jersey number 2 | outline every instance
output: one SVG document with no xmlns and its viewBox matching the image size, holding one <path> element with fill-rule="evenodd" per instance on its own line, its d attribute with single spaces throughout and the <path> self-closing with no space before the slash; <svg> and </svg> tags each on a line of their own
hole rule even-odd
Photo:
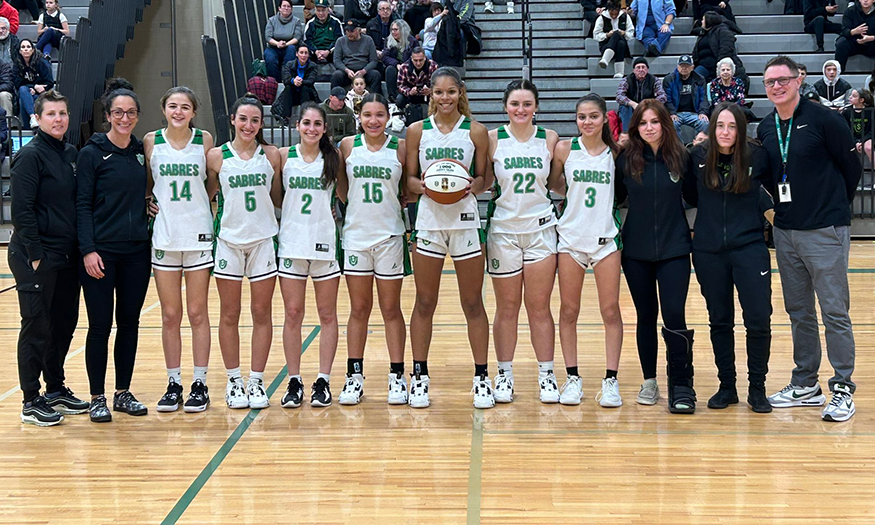
<svg viewBox="0 0 875 525">
<path fill-rule="evenodd" d="M 312 214 L 309 208 L 312 203 L 313 198 L 311 194 L 305 192 L 302 196 L 303 205 L 301 209 L 301 214 L 306 215 Z"/>
</svg>

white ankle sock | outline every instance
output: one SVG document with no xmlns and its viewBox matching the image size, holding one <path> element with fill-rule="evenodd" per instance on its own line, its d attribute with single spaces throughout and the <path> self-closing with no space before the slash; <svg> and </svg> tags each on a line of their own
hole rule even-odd
<svg viewBox="0 0 875 525">
<path fill-rule="evenodd" d="M 204 385 L 206 382 L 208 367 L 204 366 L 205 367 L 194 366 L 193 377 L 193 381 L 200 380 Z"/>
<path fill-rule="evenodd" d="M 238 368 L 230 369 L 226 369 L 226 373 L 229 380 L 233 380 L 241 377 L 240 367 L 236 367 Z"/>
<path fill-rule="evenodd" d="M 255 380 L 259 380 L 263 382 L 263 380 L 264 372 L 261 372 L 251 371 L 249 377 L 249 381 L 252 382 Z"/>
<path fill-rule="evenodd" d="M 539 376 L 545 376 L 554 370 L 554 361 L 550 361 L 540 362 L 539 360 L 538 364 L 539 372 Z"/>
<path fill-rule="evenodd" d="M 325 374 L 320 372 L 317 377 L 317 379 L 321 378 L 325 380 L 326 382 L 330 383 L 330 374 Z"/>
<path fill-rule="evenodd" d="M 499 371 L 504 373 L 504 375 L 512 377 L 513 375 L 513 361 L 498 361 L 497 364 Z"/>
<path fill-rule="evenodd" d="M 167 368 L 167 374 L 169 379 L 179 385 L 181 384 L 181 366 L 176 368 Z"/>
</svg>

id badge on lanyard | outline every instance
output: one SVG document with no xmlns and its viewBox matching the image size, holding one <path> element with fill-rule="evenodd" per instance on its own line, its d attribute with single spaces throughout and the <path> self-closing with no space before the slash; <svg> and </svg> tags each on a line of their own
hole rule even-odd
<svg viewBox="0 0 875 525">
<path fill-rule="evenodd" d="M 778 195 L 780 203 L 788 203 L 792 202 L 790 184 L 787 179 L 787 165 L 789 145 L 793 124 L 793 116 L 790 119 L 786 138 L 782 136 L 779 117 L 776 111 L 775 116 L 775 120 L 778 144 L 782 159 L 783 173 L 782 181 L 778 185 Z"/>
</svg>

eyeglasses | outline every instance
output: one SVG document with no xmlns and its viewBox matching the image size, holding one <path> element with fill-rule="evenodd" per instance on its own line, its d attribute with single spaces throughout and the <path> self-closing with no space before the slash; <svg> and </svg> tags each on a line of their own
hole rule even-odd
<svg viewBox="0 0 875 525">
<path fill-rule="evenodd" d="M 772 79 L 765 79 L 763 82 L 766 88 L 773 88 L 776 84 L 781 87 L 785 87 L 793 80 L 799 77 L 796 76 L 791 77 L 780 77 Z"/>
<path fill-rule="evenodd" d="M 139 111 L 135 109 L 127 111 L 124 111 L 120 109 L 115 109 L 109 112 L 114 119 L 120 120 L 127 116 L 131 120 L 132 120 L 138 117 Z"/>
</svg>

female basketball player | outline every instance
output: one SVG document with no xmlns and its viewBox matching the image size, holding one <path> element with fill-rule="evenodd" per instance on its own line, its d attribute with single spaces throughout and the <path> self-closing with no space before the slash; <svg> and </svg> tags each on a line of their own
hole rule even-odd
<svg viewBox="0 0 875 525">
<path fill-rule="evenodd" d="M 341 196 L 347 203 L 343 229 L 344 269 L 350 300 L 350 315 L 348 323 L 348 362 L 347 379 L 338 401 L 345 405 L 358 404 L 363 396 L 363 360 L 367 336 L 367 326 L 373 304 L 373 289 L 375 277 L 380 308 L 384 323 L 390 360 L 388 404 L 408 404 L 408 393 L 404 373 L 404 353 L 406 329 L 400 306 L 403 279 L 410 271 L 401 200 L 403 163 L 406 155 L 405 140 L 387 136 L 385 130 L 390 116 L 388 102 L 381 94 L 368 94 L 362 100 L 360 113 L 362 134 L 344 138 L 339 148 L 345 160 L 345 171 L 341 176 L 341 187 L 349 189 Z"/>
<path fill-rule="evenodd" d="M 301 331 L 305 310 L 305 294 L 308 275 L 313 281 L 317 309 L 320 321 L 319 348 L 319 374 L 311 389 L 310 406 L 324 407 L 331 405 L 330 374 L 336 352 L 338 339 L 337 298 L 341 269 L 338 259 L 337 228 L 333 214 L 338 176 L 342 170 L 342 160 L 327 132 L 327 118 L 324 110 L 311 102 L 302 105 L 297 127 L 301 140 L 300 144 L 279 151 L 283 160 L 282 177 L 283 199 L 278 251 L 280 283 L 285 312 L 283 331 L 283 344 L 289 377 L 287 390 L 280 403 L 286 408 L 298 408 L 303 401 L 303 383 L 300 373 L 300 365 L 302 346 Z"/>
<path fill-rule="evenodd" d="M 596 284 L 600 311 L 605 329 L 606 373 L 597 399 L 602 407 L 617 407 L 622 405 L 617 378 L 623 335 L 623 325 L 619 305 L 621 246 L 619 235 L 620 222 L 614 196 L 615 156 L 618 150 L 607 123 L 605 100 L 592 93 L 581 98 L 576 105 L 576 121 L 580 134 L 578 138 L 558 143 L 554 157 L 551 178 L 559 188 L 555 190 L 566 195 L 565 205 L 557 226 L 559 241 L 560 339 L 568 376 L 560 398 L 561 404 L 578 405 L 583 397 L 582 382 L 578 372 L 577 347 L 577 324 L 586 269 L 592 267 Z"/>
<path fill-rule="evenodd" d="M 674 132 L 669 113 L 661 103 L 651 98 L 638 105 L 631 117 L 628 142 L 617 159 L 615 192 L 618 203 L 629 197 L 629 208 L 622 234 L 622 266 L 638 316 L 636 335 L 644 381 L 637 398 L 638 404 L 655 405 L 660 396 L 656 378 L 657 344 L 656 321 L 660 309 L 664 325 L 662 332 L 667 349 L 668 365 L 669 411 L 676 413 L 691 413 L 695 411 L 696 396 L 693 387 L 692 349 L 693 332 L 685 327 L 685 302 L 689 285 L 691 240 L 681 195 L 695 189 L 687 176 L 687 152 Z"/>
<path fill-rule="evenodd" d="M 489 157 L 492 161 L 495 178 L 492 201 L 489 207 L 487 246 L 487 271 L 491 275 L 496 301 L 493 333 L 498 364 L 498 374 L 495 379 L 494 395 L 496 403 L 512 402 L 514 380 L 512 365 L 516 345 L 519 311 L 524 298 L 530 329 L 530 335 L 539 366 L 540 401 L 546 403 L 557 403 L 560 395 L 553 368 L 555 325 L 549 305 L 556 271 L 556 217 L 547 189 L 551 161 L 558 137 L 555 132 L 534 126 L 532 120 L 538 106 L 538 92 L 536 86 L 527 80 L 514 80 L 508 84 L 503 97 L 504 106 L 509 118 L 509 123 L 489 132 Z"/>
<path fill-rule="evenodd" d="M 235 130 L 234 140 L 207 152 L 207 176 L 218 177 L 218 205 L 215 223 L 216 244 L 214 273 L 220 299 L 219 341 L 228 378 L 225 399 L 230 408 L 266 408 L 270 404 L 262 381 L 272 338 L 271 304 L 277 271 L 273 236 L 278 232 L 274 206 L 279 203 L 281 159 L 278 149 L 264 141 L 263 134 L 263 106 L 254 95 L 246 94 L 235 102 L 231 109 L 231 122 Z M 240 316 L 242 283 L 244 276 L 250 281 L 250 308 L 253 326 L 251 345 L 251 369 L 248 386 L 244 384 L 239 367 L 240 342 L 238 325 Z"/>
<path fill-rule="evenodd" d="M 191 327 L 194 374 L 191 390 L 184 407 L 185 412 L 200 412 L 206 409 L 210 402 L 206 380 L 211 338 L 207 304 L 210 275 L 213 266 L 212 243 L 213 239 L 210 201 L 217 188 L 216 178 L 207 179 L 206 154 L 214 145 L 212 137 L 208 132 L 193 128 L 192 121 L 199 107 L 195 93 L 186 87 L 174 87 L 167 91 L 160 101 L 168 127 L 147 134 L 144 140 L 146 166 L 153 197 L 161 209 L 154 220 L 152 238 L 152 265 L 162 313 L 162 340 L 168 377 L 168 388 L 156 407 L 159 412 L 176 411 L 182 402 L 181 361 L 182 343 L 180 329 L 182 318 L 182 278 L 184 273 L 186 292 L 186 309 Z"/>
<path fill-rule="evenodd" d="M 414 256 L 416 300 L 411 320 L 411 341 L 413 349 L 414 367 L 409 400 L 410 406 L 420 408 L 429 406 L 429 381 L 427 358 L 432 336 L 432 322 L 437 302 L 444 259 L 449 254 L 454 262 L 462 306 L 467 322 L 468 336 L 475 362 L 475 375 L 473 383 L 474 407 L 489 408 L 495 404 L 487 365 L 488 355 L 489 326 L 481 295 L 484 259 L 481 244 L 483 240 L 476 195 L 485 191 L 493 182 L 488 163 L 489 138 L 485 126 L 471 119 L 465 87 L 458 73 L 453 68 L 441 67 L 431 77 L 432 96 L 429 107 L 429 119 L 412 124 L 407 131 L 406 166 L 409 191 L 419 195 L 425 191 L 420 175 L 433 163 L 446 157 L 456 160 L 474 171 L 468 194 L 459 202 L 449 205 L 438 204 L 424 195 L 419 199 L 414 237 L 417 246 Z"/>
</svg>

